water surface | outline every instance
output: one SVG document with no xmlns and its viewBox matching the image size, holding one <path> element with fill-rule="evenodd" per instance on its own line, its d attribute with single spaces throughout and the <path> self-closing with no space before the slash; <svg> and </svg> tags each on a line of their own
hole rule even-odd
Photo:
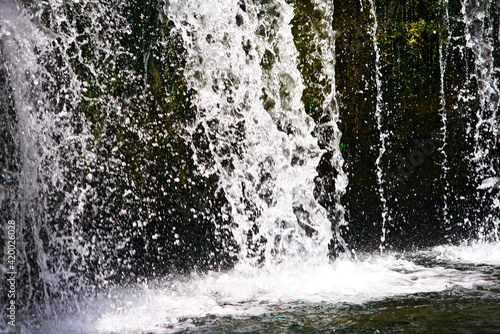
<svg viewBox="0 0 500 334">
<path fill-rule="evenodd" d="M 407 254 L 359 255 L 358 261 L 340 260 L 330 264 L 276 266 L 272 270 L 239 266 L 226 273 L 212 273 L 165 279 L 109 293 L 89 302 L 90 306 L 78 313 L 60 320 L 44 323 L 39 333 L 220 333 L 312 333 L 316 332 L 357 333 L 475 333 L 499 332 L 500 326 L 500 244 L 475 244 L 467 246 L 440 246 L 428 251 Z"/>
</svg>

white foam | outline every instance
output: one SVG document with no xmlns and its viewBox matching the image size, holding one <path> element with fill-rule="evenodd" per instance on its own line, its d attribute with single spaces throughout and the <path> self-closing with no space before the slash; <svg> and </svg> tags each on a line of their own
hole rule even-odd
<svg viewBox="0 0 500 334">
<path fill-rule="evenodd" d="M 490 177 L 483 179 L 481 183 L 477 188 L 480 189 L 487 189 L 495 187 L 498 184 L 500 184 L 500 177 Z"/>
<path fill-rule="evenodd" d="M 499 265 L 500 263 L 500 243 L 486 243 L 476 242 L 468 245 L 465 244 L 457 246 L 440 246 L 433 248 L 433 251 L 437 253 L 438 258 L 450 261 L 468 263 L 480 264 Z"/>
<path fill-rule="evenodd" d="M 57 328 L 63 328 L 65 333 L 164 333 L 169 330 L 174 331 L 194 326 L 192 319 L 209 315 L 221 316 L 230 315 L 234 317 L 266 314 L 273 305 L 290 303 L 296 301 L 338 303 L 361 303 L 371 300 L 394 296 L 425 292 L 434 292 L 441 291 L 454 287 L 472 288 L 475 284 L 484 284 L 482 276 L 476 272 L 461 271 L 439 267 L 427 268 L 406 260 L 399 259 L 392 255 L 370 257 L 364 261 L 356 261 L 340 260 L 333 263 L 283 265 L 258 269 L 241 264 L 227 273 L 210 273 L 202 275 L 194 275 L 187 279 L 166 280 L 155 284 L 155 288 L 145 285 L 119 292 L 113 299 L 113 303 L 85 316 L 85 320 L 73 318 L 67 321 L 70 325 L 58 324 Z M 51 327 L 50 333 L 58 333 L 58 329 Z"/>
</svg>

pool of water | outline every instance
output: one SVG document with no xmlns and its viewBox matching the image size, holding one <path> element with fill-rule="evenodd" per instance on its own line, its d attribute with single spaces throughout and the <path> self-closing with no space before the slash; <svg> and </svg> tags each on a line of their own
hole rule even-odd
<svg viewBox="0 0 500 334">
<path fill-rule="evenodd" d="M 466 246 L 442 246 L 426 251 L 411 254 L 359 255 L 356 261 L 340 260 L 330 264 L 312 264 L 278 265 L 270 269 L 237 267 L 231 272 L 166 278 L 162 281 L 145 283 L 134 287 L 117 289 L 86 303 L 78 314 L 66 315 L 47 321 L 31 331 L 39 333 L 93 333 L 97 334 L 182 333 L 386 333 L 500 333 L 500 244 L 475 244 Z"/>
</svg>

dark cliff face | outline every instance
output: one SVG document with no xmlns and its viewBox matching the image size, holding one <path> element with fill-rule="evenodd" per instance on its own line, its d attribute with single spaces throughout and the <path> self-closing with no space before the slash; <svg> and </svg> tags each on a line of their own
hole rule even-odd
<svg viewBox="0 0 500 334">
<path fill-rule="evenodd" d="M 472 176 L 475 166 L 471 161 L 475 144 L 470 132 L 477 124 L 479 92 L 474 73 L 477 60 L 470 47 L 465 46 L 465 36 L 470 28 L 464 21 L 460 3 L 452 0 L 446 9 L 437 1 L 376 1 L 377 38 L 379 78 L 379 101 L 377 105 L 376 60 L 373 30 L 375 21 L 368 1 L 362 9 L 359 1 L 335 1 L 334 29 L 339 32 L 336 43 L 337 55 L 336 70 L 344 148 L 343 153 L 349 178 L 349 188 L 342 200 L 348 212 L 349 230 L 345 237 L 354 249 L 371 251 L 377 248 L 380 242 L 384 210 L 381 198 L 385 198 L 386 247 L 396 249 L 414 249 L 476 236 L 478 227 L 484 219 L 484 214 L 474 208 L 485 206 L 476 194 L 477 182 Z M 498 19 L 497 8 L 492 4 L 488 24 L 497 35 Z M 498 165 L 498 147 L 490 144 L 490 163 Z M 381 136 L 385 136 L 384 153 L 380 156 Z M 377 165 L 382 170 L 381 185 L 376 176 Z M 381 116 L 381 128 L 377 128 L 377 111 Z"/>
<path fill-rule="evenodd" d="M 350 177 L 350 186 L 343 200 L 347 208 L 351 231 L 347 236 L 355 249 L 372 251 L 381 244 L 382 228 L 386 228 L 385 245 L 397 249 L 427 246 L 444 241 L 440 223 L 442 200 L 442 187 L 439 183 L 440 158 L 435 147 L 430 147 L 424 156 L 420 156 L 418 141 L 439 136 L 440 124 L 440 80 L 439 45 L 442 9 L 428 7 L 436 4 L 413 4 L 401 2 L 374 2 L 375 8 L 367 1 L 362 9 L 355 1 L 336 5 L 338 12 L 333 24 L 339 31 L 337 72 L 339 99 L 342 120 L 341 127 L 346 145 L 344 152 L 347 170 Z M 357 8 L 354 12 L 341 8 Z"/>
</svg>

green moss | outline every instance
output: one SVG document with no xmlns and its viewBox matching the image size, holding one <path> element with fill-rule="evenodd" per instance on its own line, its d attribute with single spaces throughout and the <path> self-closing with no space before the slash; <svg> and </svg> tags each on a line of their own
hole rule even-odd
<svg viewBox="0 0 500 334">
<path fill-rule="evenodd" d="M 295 7 L 295 16 L 291 22 L 295 45 L 299 54 L 299 69 L 303 77 L 305 86 L 302 97 L 306 112 L 318 122 L 323 114 L 322 106 L 325 99 L 325 91 L 327 84 L 323 75 L 323 67 L 321 58 L 320 43 L 323 37 L 322 32 L 327 27 L 322 27 L 322 14 L 318 11 L 310 0 L 304 1 L 289 1 Z"/>
<path fill-rule="evenodd" d="M 402 61 L 402 56 L 410 54 L 412 59 L 422 60 L 429 47 L 436 41 L 441 29 L 440 23 L 434 21 L 428 22 L 422 19 L 412 22 L 389 22 L 382 24 L 377 34 L 377 38 L 383 51 L 381 60 L 387 64 L 394 65 Z"/>
</svg>

